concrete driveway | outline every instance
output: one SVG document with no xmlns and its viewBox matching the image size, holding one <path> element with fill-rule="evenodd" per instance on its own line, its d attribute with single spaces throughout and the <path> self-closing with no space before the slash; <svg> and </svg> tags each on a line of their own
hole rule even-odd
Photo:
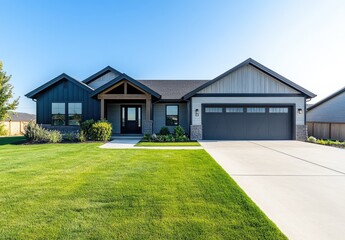
<svg viewBox="0 0 345 240">
<path fill-rule="evenodd" d="M 336 148 L 295 141 L 201 141 L 200 143 L 205 149 L 231 176 L 252 199 L 281 230 L 291 239 L 345 239 L 345 150 Z"/>
</svg>

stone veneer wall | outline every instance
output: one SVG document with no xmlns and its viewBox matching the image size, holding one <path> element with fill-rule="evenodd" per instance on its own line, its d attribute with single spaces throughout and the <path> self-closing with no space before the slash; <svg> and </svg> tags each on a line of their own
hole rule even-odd
<svg viewBox="0 0 345 240">
<path fill-rule="evenodd" d="M 202 125 L 190 125 L 190 139 L 193 140 L 201 140 L 202 138 Z"/>
<path fill-rule="evenodd" d="M 143 120 L 142 123 L 142 133 L 145 134 L 152 134 L 153 130 L 153 121 L 151 120 Z"/>
<path fill-rule="evenodd" d="M 308 136 L 307 125 L 296 125 L 296 140 L 301 141 L 306 141 Z"/>
</svg>

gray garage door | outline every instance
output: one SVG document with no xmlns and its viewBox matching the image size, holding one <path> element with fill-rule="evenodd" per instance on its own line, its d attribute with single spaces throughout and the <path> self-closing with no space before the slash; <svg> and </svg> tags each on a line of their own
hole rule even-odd
<svg viewBox="0 0 345 240">
<path fill-rule="evenodd" d="M 292 139 L 292 107 L 280 106 L 233 106 L 204 106 L 202 113 L 203 139 L 216 140 L 214 139 L 243 140 L 288 140 Z"/>
</svg>

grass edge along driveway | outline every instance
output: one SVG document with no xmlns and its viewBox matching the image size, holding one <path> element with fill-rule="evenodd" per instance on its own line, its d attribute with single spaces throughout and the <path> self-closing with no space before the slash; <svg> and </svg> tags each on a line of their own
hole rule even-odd
<svg viewBox="0 0 345 240">
<path fill-rule="evenodd" d="M 115 150 L 98 148 L 99 143 L 65 144 L 19 145 L 5 144 L 1 138 L 0 153 L 0 211 L 0 237 L 6 239 L 156 239 L 287 239 L 280 231 L 248 197 L 215 161 L 203 150 L 185 150 L 163 151 L 148 149 Z"/>
</svg>

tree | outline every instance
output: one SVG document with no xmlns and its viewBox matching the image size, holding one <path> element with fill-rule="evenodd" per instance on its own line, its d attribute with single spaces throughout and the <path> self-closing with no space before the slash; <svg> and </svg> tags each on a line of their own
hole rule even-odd
<svg viewBox="0 0 345 240">
<path fill-rule="evenodd" d="M 0 132 L 4 132 L 4 127 L 1 123 L 1 120 L 2 121 L 6 120 L 9 116 L 9 112 L 15 110 L 17 107 L 19 103 L 19 97 L 15 99 L 13 99 L 13 87 L 10 83 L 11 75 L 6 75 L 6 71 L 5 73 L 2 68 L 3 66 L 1 61 L 0 60 Z"/>
</svg>

